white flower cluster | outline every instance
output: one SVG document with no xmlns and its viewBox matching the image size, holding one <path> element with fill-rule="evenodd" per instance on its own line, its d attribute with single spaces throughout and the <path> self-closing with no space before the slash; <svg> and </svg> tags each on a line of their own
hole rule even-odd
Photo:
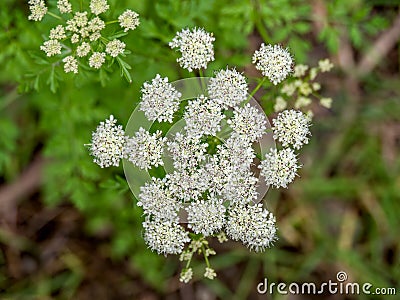
<svg viewBox="0 0 400 300">
<path fill-rule="evenodd" d="M 181 95 L 168 81 L 168 77 L 162 78 L 158 73 L 155 78 L 149 83 L 144 83 L 141 91 L 142 93 L 142 99 L 140 103 L 140 110 L 142 110 L 150 121 L 158 120 L 159 122 L 163 122 L 163 121 L 172 123 L 174 114 L 179 108 L 179 104 Z"/>
<path fill-rule="evenodd" d="M 97 129 L 92 134 L 92 141 L 89 148 L 91 154 L 94 158 L 93 161 L 101 167 L 119 166 L 119 163 L 123 156 L 124 147 L 127 139 L 121 125 L 116 125 L 117 120 L 111 114 L 109 118 L 105 122 L 101 122 Z"/>
<path fill-rule="evenodd" d="M 225 215 L 226 209 L 223 204 L 223 200 L 219 199 L 214 196 L 210 196 L 208 200 L 198 200 L 191 203 L 189 205 L 186 209 L 188 213 L 188 220 L 189 224 L 188 226 L 191 230 L 197 234 L 203 234 L 203 236 L 208 236 L 212 234 L 217 233 L 221 231 L 225 223 Z"/>
<path fill-rule="evenodd" d="M 173 221 L 177 219 L 179 210 L 181 207 L 180 203 L 176 201 L 172 194 L 167 186 L 167 182 L 166 179 L 153 178 L 151 183 L 147 183 L 143 186 L 140 189 L 139 201 L 137 205 L 142 207 L 146 215 L 154 217 L 161 220 L 168 221 Z"/>
<path fill-rule="evenodd" d="M 273 122 L 273 138 L 282 144 L 283 150 L 272 148 L 262 159 L 252 146 L 259 142 L 262 154 L 265 146 L 261 146 L 269 124 L 264 112 L 258 106 L 250 105 L 246 78 L 234 69 L 217 71 L 206 88 L 203 79 L 200 86 L 209 93 L 195 95 L 181 103 L 181 95 L 168 80 L 158 74 L 151 82 L 143 83 L 141 100 L 138 111 L 151 122 L 164 122 L 173 123 L 175 113 L 182 107 L 184 124 L 147 124 L 154 134 L 141 127 L 130 137 L 125 136 L 121 128 L 116 126 L 112 116 L 106 123 L 102 122 L 93 134 L 91 152 L 99 166 L 117 165 L 121 157 L 132 163 L 129 167 L 145 170 L 154 175 L 154 167 L 162 166 L 166 172 L 160 172 L 141 186 L 137 205 L 143 208 L 145 219 L 144 224 L 144 239 L 150 249 L 160 254 L 180 254 L 180 261 L 188 261 L 180 276 L 180 281 L 185 283 L 191 280 L 193 273 L 190 262 L 195 253 L 204 254 L 206 265 L 204 277 L 212 279 L 217 275 L 206 257 L 216 254 L 208 245 L 207 237 L 217 237 L 220 242 L 226 241 L 228 237 L 236 241 L 240 241 L 250 249 L 259 252 L 271 246 L 276 239 L 276 220 L 272 213 L 258 204 L 260 179 L 264 180 L 267 185 L 286 188 L 294 180 L 301 165 L 298 164 L 297 155 L 292 148 L 299 149 L 308 142 L 310 121 L 306 115 L 294 110 L 282 111 Z M 202 29 L 182 29 L 170 44 L 171 48 L 177 48 L 183 55 L 177 60 L 182 67 L 189 70 L 204 68 L 214 59 L 213 36 Z M 288 51 L 280 47 L 262 44 L 261 48 L 254 54 L 253 61 L 258 69 L 276 85 L 292 71 L 292 59 Z M 105 50 L 110 56 L 118 55 L 118 48 L 123 45 L 116 41 Z M 302 74 L 308 70 L 299 66 L 295 71 L 296 75 Z M 68 58 L 68 70 L 73 70 L 74 62 Z M 171 133 L 153 130 L 158 128 L 169 129 Z M 189 224 L 185 227 L 179 223 L 184 219 Z M 326 62 L 320 67 L 326 69 L 331 68 Z M 258 167 L 261 178 L 256 177 Z M 257 156 L 261 161 L 257 167 Z M 87 51 L 82 47 L 81 52 Z"/>
<path fill-rule="evenodd" d="M 209 97 L 214 100 L 225 109 L 227 109 L 230 107 L 236 107 L 247 98 L 248 88 L 247 82 L 244 76 L 234 69 L 227 69 L 216 72 L 215 77 L 211 78 L 209 83 L 208 88 Z"/>
<path fill-rule="evenodd" d="M 48 9 L 45 4 L 44 0 L 30 0 L 28 1 L 29 7 L 29 9 L 31 13 L 28 17 L 29 20 L 37 21 L 41 21 L 43 17 L 44 17 L 48 10 Z"/>
<path fill-rule="evenodd" d="M 156 220 L 147 220 L 143 222 L 144 234 L 144 240 L 148 245 L 150 249 L 164 255 L 171 254 L 180 254 L 183 250 L 185 243 L 189 242 L 188 232 L 186 232 L 182 226 L 173 222 Z"/>
<path fill-rule="evenodd" d="M 195 69 L 207 68 L 207 64 L 211 61 L 214 61 L 214 52 L 213 43 L 215 39 L 212 34 L 208 33 L 202 28 L 196 28 L 192 29 L 184 29 L 176 34 L 172 41 L 168 44 L 172 49 L 177 48 L 179 52 L 181 52 L 181 57 L 176 60 L 182 68 L 186 69 L 190 72 Z"/>
<path fill-rule="evenodd" d="M 191 100 L 188 104 L 184 116 L 186 123 L 185 129 L 189 138 L 199 139 L 204 135 L 210 135 L 214 136 L 221 128 L 220 124 L 222 119 L 226 118 L 222 113 L 221 109 L 217 102 L 209 99 L 203 95 L 200 95 L 197 99 Z"/>
<path fill-rule="evenodd" d="M 144 128 L 140 127 L 139 131 L 135 133 L 135 136 L 128 139 L 125 145 L 124 151 L 124 155 L 128 160 L 141 169 L 148 169 L 154 166 L 156 167 L 164 164 L 162 158 L 166 138 L 161 137 L 162 132 L 158 130 L 155 133 L 151 134 L 147 131 Z"/>
<path fill-rule="evenodd" d="M 258 195 L 257 190 L 258 180 L 251 169 L 255 155 L 252 143 L 260 139 L 266 132 L 267 121 L 265 115 L 250 104 L 239 106 L 247 97 L 247 86 L 238 73 L 229 70 L 217 73 L 218 81 L 228 83 L 224 86 L 225 92 L 218 93 L 214 82 L 214 95 L 221 95 L 225 97 L 211 98 L 201 95 L 187 103 L 183 116 L 186 125 L 182 131 L 174 134 L 166 141 L 168 154 L 172 159 L 174 171 L 166 174 L 164 178 L 153 178 L 151 182 L 142 186 L 138 204 L 143 207 L 146 216 L 145 237 L 147 243 L 152 250 L 165 254 L 172 254 L 183 250 L 182 238 L 170 233 L 172 227 L 167 227 L 165 221 L 178 227 L 180 211 L 185 210 L 187 215 L 188 229 L 194 233 L 207 237 L 225 231 L 229 234 L 239 230 L 231 227 L 238 222 L 235 218 L 240 218 L 240 207 L 244 208 L 244 217 L 249 219 L 245 225 L 254 227 L 239 236 L 234 234 L 236 240 L 240 240 L 251 249 L 261 251 L 268 247 L 275 238 L 275 225 L 273 215 L 253 205 Z M 140 107 L 150 121 L 154 121 L 160 113 L 154 111 L 154 106 L 147 104 L 151 101 L 157 102 L 165 91 L 158 89 L 159 85 L 168 87 L 167 82 L 158 74 L 151 84 L 146 83 L 142 89 L 143 95 Z M 233 132 L 225 141 L 216 137 L 222 129 L 222 120 L 226 117 L 223 111 L 224 107 L 234 107 L 233 115 L 224 126 L 230 126 Z M 157 236 L 154 228 L 148 225 L 149 220 L 158 224 L 163 224 Z M 188 268 L 182 275 L 182 281 L 190 280 L 192 274 Z M 137 148 L 144 152 L 148 152 L 156 146 Z M 211 278 L 215 277 L 210 268 L 204 276 Z M 144 159 L 139 152 L 133 156 L 139 161 Z M 231 100 L 228 95 L 232 95 L 236 98 L 225 106 L 224 102 Z M 254 219 L 250 219 L 253 212 L 258 216 Z M 160 244 L 161 237 L 165 239 L 165 244 Z M 214 151 L 210 152 L 211 145 L 214 145 Z M 172 247 L 177 242 L 181 247 Z M 240 79 L 232 81 L 232 76 Z"/>
<path fill-rule="evenodd" d="M 257 49 L 253 55 L 252 62 L 256 65 L 256 69 L 261 71 L 264 76 L 268 77 L 269 80 L 275 85 L 279 83 L 285 79 L 292 71 L 293 60 L 288 50 L 283 48 L 279 45 L 266 45 L 263 43 L 258 51 Z"/>
<path fill-rule="evenodd" d="M 128 9 L 118 17 L 118 19 L 120 27 L 124 29 L 124 32 L 126 32 L 130 30 L 134 30 L 140 23 L 139 19 L 139 15 L 135 12 L 131 10 Z"/>
<path fill-rule="evenodd" d="M 90 68 L 99 69 L 103 66 L 107 59 L 111 60 L 123 54 L 126 46 L 125 43 L 120 40 L 103 36 L 102 32 L 106 25 L 100 15 L 108 11 L 110 7 L 106 0 L 90 0 L 89 7 L 90 12 L 86 11 L 80 11 L 74 12 L 71 3 L 67 0 L 57 0 L 57 8 L 60 14 L 72 14 L 72 17 L 66 20 L 64 24 L 60 24 L 51 29 L 49 35 L 49 40 L 45 41 L 39 48 L 49 57 L 58 55 L 62 56 L 61 60 L 64 64 L 64 71 L 67 73 L 79 73 L 79 65 L 88 64 Z M 124 31 L 133 30 L 139 25 L 138 14 L 131 10 L 127 10 L 120 15 L 116 21 Z M 28 17 L 29 20 L 37 21 L 41 21 L 47 12 L 47 8 L 44 0 L 30 0 L 28 2 L 31 13 Z M 65 19 L 60 16 L 60 20 Z"/>
<path fill-rule="evenodd" d="M 231 239 L 241 241 L 251 249 L 257 251 L 262 251 L 271 246 L 276 238 L 275 216 L 267 210 L 262 208 L 262 204 L 248 205 L 250 204 L 235 204 L 229 211 L 228 222 L 226 228 L 226 232 Z"/>
<path fill-rule="evenodd" d="M 171 141 L 167 142 L 169 152 L 173 160 L 173 165 L 175 169 L 180 171 L 187 170 L 191 170 L 195 169 L 198 165 L 206 159 L 206 153 L 208 145 L 207 143 L 203 143 L 198 139 L 189 138 L 185 135 L 177 132 L 174 137 Z"/>
<path fill-rule="evenodd" d="M 308 136 L 311 135 L 309 128 L 310 124 L 310 120 L 307 115 L 303 114 L 301 111 L 291 110 L 286 110 L 278 114 L 277 118 L 273 119 L 273 127 L 274 139 L 277 139 L 282 145 L 284 147 L 291 145 L 296 149 L 300 149 L 304 144 L 308 144 L 309 140 Z"/>
<path fill-rule="evenodd" d="M 297 164 L 297 157 L 293 150 L 289 148 L 286 148 L 279 151 L 275 149 L 271 149 L 269 153 L 265 155 L 265 160 L 263 160 L 259 166 L 261 170 L 261 175 L 265 177 L 266 183 L 271 185 L 277 188 L 282 187 L 287 188 L 287 185 L 292 182 L 295 178 L 297 171 L 301 166 Z"/>
<path fill-rule="evenodd" d="M 70 4 L 68 0 L 58 0 L 57 3 L 57 7 L 61 14 L 71 13 L 72 11 L 72 7 L 71 2 Z"/>
<path fill-rule="evenodd" d="M 260 112 L 257 108 L 252 106 L 248 103 L 243 107 L 235 107 L 233 119 L 228 120 L 228 124 L 232 127 L 233 131 L 245 138 L 250 142 L 254 142 L 262 137 L 266 130 L 266 125 L 267 121 L 264 113 Z"/>
</svg>

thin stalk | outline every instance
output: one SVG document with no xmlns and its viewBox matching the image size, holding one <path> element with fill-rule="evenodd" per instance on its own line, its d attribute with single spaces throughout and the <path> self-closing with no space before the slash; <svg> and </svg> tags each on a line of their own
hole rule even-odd
<svg viewBox="0 0 400 300">
<path fill-rule="evenodd" d="M 49 11 L 46 13 L 53 17 L 58 19 L 64 21 L 63 18 Z"/>
<path fill-rule="evenodd" d="M 204 80 L 204 76 L 203 69 L 199 69 L 199 73 L 201 84 L 201 86 L 202 90 L 206 90 L 206 84 Z"/>
<path fill-rule="evenodd" d="M 206 253 L 204 245 L 201 246 L 201 247 L 205 261 L 208 268 L 210 268 L 210 264 L 207 255 L 206 257 Z"/>
<path fill-rule="evenodd" d="M 266 80 L 266 77 L 263 77 L 263 78 L 253 90 L 248 97 L 244 103 L 245 104 L 249 102 L 250 100 L 255 94 L 262 86 Z"/>
</svg>

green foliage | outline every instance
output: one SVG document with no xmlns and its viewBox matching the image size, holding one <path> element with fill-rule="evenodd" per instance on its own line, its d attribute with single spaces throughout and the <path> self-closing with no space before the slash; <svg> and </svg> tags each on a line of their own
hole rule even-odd
<svg viewBox="0 0 400 300">
<path fill-rule="evenodd" d="M 353 46 L 357 49 L 365 48 L 365 42 L 368 41 L 368 37 L 374 36 L 383 30 L 388 26 L 388 19 L 381 15 L 373 13 L 373 4 L 360 0 L 354 0 L 350 1 L 346 0 L 340 0 L 336 1 L 330 1 L 326 3 L 326 20 L 324 20 L 324 26 L 319 35 L 319 39 L 326 44 L 330 52 L 336 53 L 340 44 L 340 38 L 344 35 L 348 36 Z"/>
<path fill-rule="evenodd" d="M 118 118 L 120 124 L 125 124 L 140 98 L 140 86 L 158 73 L 172 81 L 191 74 L 178 68 L 175 62 L 177 56 L 167 45 L 177 30 L 186 27 L 199 26 L 215 33 L 216 62 L 211 63 L 207 75 L 211 75 L 213 69 L 235 66 L 241 71 L 252 60 L 247 49 L 258 47 L 260 43 L 279 43 L 290 47 L 298 62 L 306 62 L 312 43 L 307 37 L 311 31 L 313 13 L 310 6 L 312 1 L 298 0 L 219 1 L 215 0 L 180 1 L 170 0 L 148 1 L 110 0 L 111 14 L 117 15 L 129 7 L 139 13 L 142 25 L 123 39 L 131 53 L 116 60 L 121 73 L 102 68 L 99 72 L 82 72 L 75 76 L 56 68 L 57 59 L 48 61 L 38 48 L 53 24 L 28 22 L 26 1 L 2 0 L 0 4 L 0 62 L 2 69 L 0 76 L 0 171 L 2 182 L 13 181 L 38 152 L 49 160 L 45 170 L 41 195 L 47 205 L 54 206 L 67 202 L 78 208 L 86 218 L 86 232 L 95 235 L 107 228 L 111 228 L 110 252 L 115 259 L 129 258 L 134 268 L 150 286 L 161 291 L 166 287 L 166 280 L 178 272 L 178 262 L 152 253 L 146 248 L 141 235 L 142 211 L 134 205 L 136 201 L 127 188 L 122 168 L 102 169 L 92 162 L 86 147 L 97 124 L 111 113 Z M 392 278 L 399 278 L 399 255 L 392 264 L 382 260 L 388 248 L 398 240 L 400 191 L 398 186 L 400 162 L 397 156 L 389 167 L 381 152 L 381 136 L 370 132 L 372 125 L 400 121 L 398 81 L 382 88 L 380 78 L 367 78 L 366 87 L 371 96 L 370 102 L 344 133 L 343 144 L 323 151 L 316 145 L 321 139 L 311 145 L 310 152 L 318 163 L 303 170 L 304 178 L 295 185 L 295 193 L 287 204 L 279 204 L 283 211 L 296 211 L 303 219 L 283 215 L 282 228 L 299 228 L 303 235 L 299 244 L 310 250 L 306 253 L 295 253 L 290 250 L 290 238 L 284 233 L 278 247 L 270 250 L 265 254 L 249 254 L 240 248 L 211 259 L 217 270 L 244 264 L 244 271 L 238 286 L 239 296 L 245 298 L 254 287 L 252 275 L 258 271 L 268 275 L 270 281 L 303 279 L 316 276 L 310 272 L 320 264 L 346 263 L 361 281 L 374 280 L 386 287 L 393 283 Z M 374 10 L 374 4 L 391 6 L 393 1 L 327 0 L 327 20 L 319 37 L 321 43 L 332 53 L 337 52 L 341 33 L 346 32 L 355 48 L 364 51 L 368 41 L 389 25 L 389 17 Z M 333 198 L 348 210 L 365 209 L 366 217 L 358 221 L 354 240 L 360 243 L 355 251 L 341 247 L 331 231 L 343 222 L 341 212 L 330 214 L 325 202 Z M 40 277 L 23 292 L 10 290 L 21 297 L 8 299 L 30 299 L 25 295 L 49 296 L 53 290 L 62 289 L 61 298 L 69 299 L 81 279 L 79 271 L 73 269 L 52 279 Z M 218 279 L 205 282 L 219 298 L 227 299 L 233 296 L 231 288 Z M 338 130 L 335 117 L 315 125 L 317 137 Z M 364 200 L 366 190 L 383 212 L 377 216 Z M 277 195 L 272 195 L 267 205 L 277 207 Z M 344 98 L 341 109 L 339 100 L 337 115 L 346 110 Z M 110 31 L 108 38 L 119 36 L 118 32 Z M 380 88 L 397 92 L 380 94 Z M 376 227 L 386 223 L 384 234 Z M 273 107 L 270 101 L 263 106 L 272 111 Z M 375 104 L 374 97 L 385 100 Z M 256 36 L 256 42 L 251 42 L 250 36 Z M 304 215 L 304 209 L 309 209 L 309 215 Z M 128 80 L 121 80 L 120 74 Z"/>
</svg>

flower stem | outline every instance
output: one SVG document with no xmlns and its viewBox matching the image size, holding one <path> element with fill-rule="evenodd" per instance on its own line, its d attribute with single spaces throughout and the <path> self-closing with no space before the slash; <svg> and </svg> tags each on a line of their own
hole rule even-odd
<svg viewBox="0 0 400 300">
<path fill-rule="evenodd" d="M 206 84 L 204 80 L 204 76 L 203 69 L 200 68 L 199 70 L 199 74 L 201 83 L 201 86 L 202 90 L 206 90 Z"/>
<path fill-rule="evenodd" d="M 263 78 L 253 90 L 243 104 L 243 105 L 248 103 L 250 100 L 261 87 L 266 80 L 266 77 L 263 77 Z"/>
<path fill-rule="evenodd" d="M 109 21 L 105 23 L 107 25 L 111 24 L 116 23 L 119 21 L 117 20 L 111 20 L 113 21 Z"/>
<path fill-rule="evenodd" d="M 210 264 L 207 255 L 206 257 L 206 253 L 204 245 L 201 246 L 201 247 L 205 261 L 208 268 L 210 268 Z"/>
<path fill-rule="evenodd" d="M 263 77 L 263 78 L 252 92 L 251 91 L 250 97 L 253 97 L 255 94 L 261 87 L 266 80 L 266 77 Z"/>
<path fill-rule="evenodd" d="M 51 16 L 60 20 L 63 20 L 63 18 L 49 11 L 46 13 L 49 14 Z"/>
</svg>

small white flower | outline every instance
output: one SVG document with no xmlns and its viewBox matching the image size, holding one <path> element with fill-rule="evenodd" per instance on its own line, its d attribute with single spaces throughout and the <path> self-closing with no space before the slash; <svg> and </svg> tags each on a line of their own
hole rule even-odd
<svg viewBox="0 0 400 300">
<path fill-rule="evenodd" d="M 71 43 L 75 44 L 79 42 L 80 38 L 78 34 L 73 34 L 71 37 Z"/>
<path fill-rule="evenodd" d="M 217 238 L 219 243 L 223 243 L 228 241 L 228 240 L 225 233 L 222 231 L 216 235 Z"/>
<path fill-rule="evenodd" d="M 93 14 L 98 15 L 105 12 L 109 9 L 109 5 L 107 4 L 107 0 L 91 0 L 90 3 L 90 9 Z"/>
<path fill-rule="evenodd" d="M 152 251 L 155 251 L 159 254 L 180 254 L 183 250 L 185 243 L 189 242 L 188 232 L 185 232 L 184 228 L 178 224 L 173 223 L 166 221 L 155 220 L 151 221 L 147 219 L 143 224 L 144 230 L 144 239 L 146 243 Z"/>
<path fill-rule="evenodd" d="M 102 52 L 94 52 L 89 59 L 89 66 L 93 68 L 99 69 L 103 64 L 105 62 L 105 58 L 106 54 Z"/>
<path fill-rule="evenodd" d="M 332 103 L 332 98 L 321 98 L 320 100 L 320 104 L 325 107 L 329 109 L 330 107 L 331 109 Z"/>
<path fill-rule="evenodd" d="M 325 60 L 320 60 L 318 63 L 319 67 L 322 73 L 323 72 L 329 72 L 334 66 L 330 61 L 329 59 L 323 59 Z"/>
<path fill-rule="evenodd" d="M 308 136 L 311 135 L 309 128 L 310 124 L 310 119 L 304 114 L 300 111 L 292 110 L 286 110 L 278 114 L 277 118 L 272 121 L 274 125 L 272 129 L 274 134 L 273 137 L 283 144 L 281 145 L 284 147 L 291 145 L 296 149 L 300 149 L 303 145 L 308 143 L 309 139 Z"/>
<path fill-rule="evenodd" d="M 306 65 L 299 64 L 294 67 L 294 70 L 293 77 L 300 77 L 304 76 L 306 72 L 306 71 L 310 68 Z"/>
<path fill-rule="evenodd" d="M 117 120 L 111 114 L 109 118 L 105 122 L 101 122 L 100 124 L 92 134 L 92 141 L 89 149 L 92 156 L 94 156 L 94 162 L 100 166 L 100 167 L 119 166 L 119 163 L 123 156 L 123 150 L 126 141 L 126 137 L 121 125 L 116 125 Z"/>
<path fill-rule="evenodd" d="M 145 185 L 140 188 L 139 201 L 137 204 L 138 206 L 142 206 L 144 211 L 146 215 L 151 215 L 160 220 L 171 221 L 176 220 L 178 215 L 177 214 L 180 208 L 180 202 L 173 197 L 167 186 L 167 180 L 153 177 L 151 183 L 145 183 Z"/>
<path fill-rule="evenodd" d="M 293 83 L 287 83 L 283 85 L 281 91 L 284 95 L 285 94 L 290 97 L 291 96 L 296 92 L 297 86 Z"/>
<path fill-rule="evenodd" d="M 291 148 L 287 148 L 279 151 L 275 149 L 271 149 L 270 152 L 265 155 L 265 158 L 258 167 L 261 169 L 260 175 L 266 178 L 265 179 L 266 184 L 272 185 L 277 188 L 282 187 L 287 188 L 287 185 L 292 182 L 297 174 L 297 170 L 302 167 L 297 164 L 297 156 Z"/>
<path fill-rule="evenodd" d="M 225 116 L 222 112 L 220 106 L 216 102 L 209 99 L 203 95 L 201 95 L 196 99 L 189 101 L 185 112 L 183 117 L 186 123 L 185 129 L 189 137 L 196 138 L 200 138 L 204 135 L 211 135 L 215 136 L 217 132 L 221 129 L 220 125 L 221 121 Z"/>
<path fill-rule="evenodd" d="M 188 226 L 194 233 L 199 234 L 203 234 L 203 236 L 208 236 L 215 233 L 220 231 L 223 227 L 225 222 L 225 215 L 226 209 L 221 199 L 218 199 L 211 194 L 207 200 L 198 200 L 190 203 L 186 210 L 188 214 Z"/>
<path fill-rule="evenodd" d="M 162 132 L 158 130 L 155 133 L 151 134 L 146 130 L 144 128 L 140 127 L 138 132 L 135 133 L 135 136 L 128 139 L 125 148 L 125 156 L 133 164 L 141 169 L 149 169 L 153 166 L 157 167 L 164 164 L 162 157 L 164 150 L 164 144 L 167 139 L 161 137 Z"/>
<path fill-rule="evenodd" d="M 88 55 L 91 49 L 90 44 L 86 42 L 83 42 L 82 44 L 77 47 L 76 52 L 78 57 L 84 57 Z"/>
<path fill-rule="evenodd" d="M 48 10 L 43 0 L 30 0 L 28 1 L 30 12 L 32 13 L 28 16 L 28 20 L 39 21 L 41 21 L 44 16 L 47 12 Z"/>
<path fill-rule="evenodd" d="M 89 39 L 91 42 L 96 41 L 101 37 L 101 34 L 98 32 L 96 32 L 94 33 L 89 36 Z"/>
<path fill-rule="evenodd" d="M 276 239 L 275 217 L 267 210 L 262 208 L 262 204 L 249 205 L 237 204 L 230 207 L 228 218 L 226 225 L 226 232 L 231 239 L 241 241 L 249 248 L 258 252 L 263 251 L 270 246 Z"/>
<path fill-rule="evenodd" d="M 204 183 L 202 171 L 200 170 L 192 170 L 191 172 L 185 171 L 175 171 L 166 175 L 169 185 L 169 189 L 173 195 L 175 197 L 184 202 L 189 202 L 192 200 L 196 200 L 206 191 L 207 187 Z"/>
<path fill-rule="evenodd" d="M 58 0 L 57 3 L 57 7 L 61 14 L 70 13 L 72 12 L 72 7 L 71 2 L 70 4 L 68 0 Z"/>
<path fill-rule="evenodd" d="M 310 75 L 310 80 L 314 80 L 318 74 L 318 69 L 316 68 L 311 68 L 309 73 Z"/>
<path fill-rule="evenodd" d="M 205 160 L 208 144 L 199 142 L 201 140 L 190 138 L 182 133 L 177 132 L 174 137 L 172 141 L 167 142 L 169 154 L 173 160 L 173 164 L 175 169 L 180 170 L 191 170 L 195 169 L 199 164 Z"/>
<path fill-rule="evenodd" d="M 295 108 L 298 109 L 309 105 L 313 102 L 312 101 L 310 98 L 301 96 L 299 97 L 298 97 L 294 105 Z"/>
<path fill-rule="evenodd" d="M 275 85 L 282 81 L 292 72 L 292 68 L 293 60 L 288 50 L 283 48 L 279 45 L 267 45 L 267 46 L 263 43 L 258 51 L 257 49 L 253 55 L 252 62 L 256 65 L 256 69 L 261 71 L 264 76 L 268 77 L 271 82 Z"/>
<path fill-rule="evenodd" d="M 72 56 L 68 56 L 64 58 L 63 59 L 64 65 L 64 69 L 65 73 L 73 72 L 73 73 L 77 74 L 78 72 L 78 61 Z"/>
<path fill-rule="evenodd" d="M 230 161 L 224 158 L 219 157 L 218 155 L 210 156 L 205 166 L 204 164 L 203 171 L 205 175 L 203 179 L 204 185 L 206 185 L 210 192 L 217 194 L 221 196 L 226 185 L 233 173 L 232 174 L 231 169 Z"/>
<path fill-rule="evenodd" d="M 166 138 L 161 138 L 162 132 L 157 130 L 155 133 L 151 134 L 147 131 L 144 128 L 140 127 L 138 132 L 135 133 L 135 136 L 128 139 L 125 148 L 125 155 L 129 161 L 141 169 L 148 169 L 154 166 L 156 167 L 164 164 L 162 158 L 163 153 L 164 149 L 164 145 Z"/>
<path fill-rule="evenodd" d="M 321 89 L 321 87 L 320 83 L 316 82 L 313 82 L 312 85 L 312 89 L 315 91 L 317 91 Z"/>
<path fill-rule="evenodd" d="M 302 95 L 307 96 L 311 94 L 312 92 L 312 88 L 308 82 L 303 82 L 299 87 L 299 91 Z"/>
<path fill-rule="evenodd" d="M 139 19 L 139 15 L 135 12 L 131 10 L 127 10 L 121 14 L 118 18 L 119 23 L 120 27 L 124 29 L 124 32 L 127 32 L 129 30 L 134 30 L 140 23 Z"/>
<path fill-rule="evenodd" d="M 193 273 L 192 268 L 187 268 L 183 270 L 182 271 L 180 274 L 180 282 L 187 283 L 192 279 Z"/>
<path fill-rule="evenodd" d="M 244 171 L 249 170 L 255 156 L 254 150 L 253 150 L 251 142 L 244 136 L 239 134 L 234 133 L 221 145 L 217 145 L 217 154 L 219 157 L 219 159 L 229 160 L 230 169 L 229 172 L 235 173 L 239 171 Z"/>
<path fill-rule="evenodd" d="M 125 49 L 125 43 L 117 39 L 115 39 L 107 43 L 106 47 L 106 51 L 109 55 L 113 57 L 117 57 L 118 55 L 123 53 Z"/>
<path fill-rule="evenodd" d="M 215 273 L 214 269 L 208 267 L 207 266 L 205 270 L 204 277 L 205 277 L 212 280 L 217 276 L 216 271 Z"/>
<path fill-rule="evenodd" d="M 253 142 L 261 138 L 264 133 L 265 134 L 267 121 L 266 120 L 265 114 L 261 112 L 256 108 L 252 106 L 248 103 L 243 107 L 235 107 L 234 114 L 233 118 L 227 121 L 233 131 L 241 135 L 249 141 L 249 142 Z"/>
<path fill-rule="evenodd" d="M 279 96 L 276 99 L 276 101 L 274 107 L 274 111 L 276 112 L 281 111 L 285 109 L 287 105 L 287 103 L 284 99 L 283 97 Z"/>
<path fill-rule="evenodd" d="M 234 69 L 228 69 L 224 70 L 221 70 L 216 73 L 214 77 L 209 80 L 208 89 L 209 97 L 214 100 L 225 109 L 239 105 L 242 101 L 246 100 L 248 91 L 248 86 L 245 77 Z"/>
<path fill-rule="evenodd" d="M 50 30 L 49 38 L 53 40 L 58 40 L 66 38 L 66 36 L 64 28 L 61 24 Z"/>
<path fill-rule="evenodd" d="M 182 68 L 187 69 L 190 73 L 194 69 L 198 69 L 202 68 L 206 69 L 209 62 L 214 60 L 214 54 L 213 43 L 215 39 L 212 34 L 207 32 L 202 28 L 195 28 L 191 30 L 189 29 L 184 29 L 176 34 L 172 41 L 168 44 L 172 49 L 176 48 L 180 51 L 182 56 L 176 60 Z"/>
<path fill-rule="evenodd" d="M 87 27 L 85 27 L 85 30 L 87 30 L 87 35 L 91 32 L 95 33 L 99 32 L 105 28 L 106 26 L 104 21 L 97 16 L 95 17 L 89 21 Z"/>
<path fill-rule="evenodd" d="M 163 121 L 172 123 L 174 114 L 179 108 L 181 93 L 176 90 L 168 81 L 168 77 L 162 78 L 158 73 L 155 78 L 149 84 L 148 82 L 144 83 L 141 90 L 142 94 L 142 99 L 140 103 L 140 110 L 144 112 L 147 118 L 151 121 L 157 120 L 162 123 Z"/>
<path fill-rule="evenodd" d="M 62 47 L 59 41 L 57 40 L 47 40 L 49 41 L 45 41 L 41 47 L 40 45 L 40 49 L 45 52 L 48 57 L 55 56 L 53 55 L 61 54 L 61 49 Z"/>
<path fill-rule="evenodd" d="M 231 203 L 250 203 L 255 202 L 258 196 L 257 188 L 258 178 L 254 177 L 252 172 L 248 170 L 246 171 L 241 170 L 236 172 L 229 176 L 227 181 L 222 191 L 223 198 L 227 200 Z"/>
<path fill-rule="evenodd" d="M 80 28 L 83 28 L 87 26 L 88 22 L 87 12 L 86 11 L 84 12 L 77 12 L 75 13 L 73 18 L 66 21 L 67 25 L 66 28 L 67 30 L 73 32 L 78 33 L 80 32 Z"/>
</svg>

